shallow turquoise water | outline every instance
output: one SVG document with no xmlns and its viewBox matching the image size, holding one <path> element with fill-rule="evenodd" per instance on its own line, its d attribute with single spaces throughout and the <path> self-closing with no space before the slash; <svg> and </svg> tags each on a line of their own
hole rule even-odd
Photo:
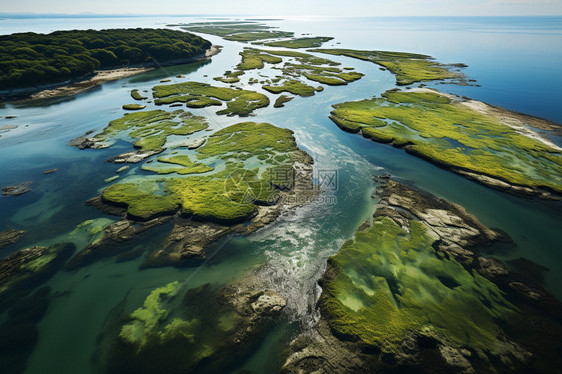
<svg viewBox="0 0 562 374">
<path fill-rule="evenodd" d="M 209 283 L 221 285 L 239 278 L 257 265 L 268 264 L 257 271 L 268 285 L 290 297 L 285 320 L 268 335 L 260 350 L 232 371 L 245 367 L 258 372 L 266 372 L 274 366 L 282 344 L 304 325 L 310 324 L 316 315 L 312 309 L 319 291 L 316 282 L 324 269 L 326 261 L 372 212 L 375 200 L 371 199 L 373 173 L 389 172 L 397 179 L 415 184 L 428 191 L 462 205 L 486 224 L 507 232 L 515 241 L 500 255 L 507 259 L 523 256 L 551 269 L 546 278 L 546 285 L 558 298 L 562 297 L 562 255 L 559 232 L 562 222 L 562 204 L 516 198 L 481 186 L 386 145 L 378 144 L 340 130 L 327 118 L 332 104 L 375 96 L 394 86 L 394 78 L 373 64 L 350 59 L 329 57 L 366 74 L 363 79 L 344 87 L 330 87 L 310 98 L 295 98 L 282 109 L 266 108 L 258 110 L 251 120 L 268 122 L 294 130 L 299 145 L 314 157 L 316 177 L 322 171 L 337 172 L 338 186 L 336 191 L 323 193 L 319 201 L 280 218 L 277 222 L 245 238 L 235 238 L 222 245 L 211 260 L 200 267 L 137 270 L 142 258 L 120 263 L 108 258 L 73 272 L 61 272 L 47 283 L 58 293 L 39 326 L 39 343 L 29 360 L 27 373 L 95 373 L 96 369 L 91 360 L 97 337 L 109 312 L 127 296 L 126 310 L 134 310 L 152 289 L 175 280 L 184 281 L 186 289 Z M 0 120 L 0 126 L 10 123 L 20 127 L 0 136 L 0 186 L 34 180 L 33 191 L 16 198 L 0 198 L 0 230 L 11 226 L 29 231 L 17 248 L 32 244 L 57 242 L 83 220 L 106 216 L 83 204 L 105 186 L 104 179 L 113 175 L 121 165 L 104 162 L 108 157 L 130 149 L 130 145 L 121 142 L 106 150 L 77 150 L 66 145 L 69 140 L 90 130 L 103 128 L 109 121 L 122 115 L 121 105 L 133 102 L 129 94 L 130 89 L 149 90 L 162 79 L 184 73 L 191 80 L 218 84 L 211 79 L 238 64 L 241 45 L 210 36 L 205 37 L 226 48 L 211 61 L 160 69 L 134 77 L 105 84 L 99 88 L 69 99 L 56 99 L 24 104 L 6 104 L 0 108 L 0 116 L 17 115 L 13 120 Z M 464 19 L 320 19 L 273 22 L 285 30 L 337 37 L 328 46 L 339 42 L 346 48 L 403 50 L 431 54 L 443 62 L 465 62 L 471 66 L 465 70 L 469 78 L 476 78 L 483 87 L 438 86 L 443 90 L 470 96 L 476 99 L 561 122 L 560 100 L 562 77 L 558 64 L 562 55 L 560 18 L 496 19 Z M 65 20 L 13 20 L 1 31 L 30 30 L 46 31 L 52 28 L 149 26 L 187 19 L 135 19 Z M 125 246 L 148 250 L 160 244 L 170 227 L 162 226 L 143 235 Z M 192 111 L 208 118 L 213 130 L 242 121 L 238 118 L 215 116 L 212 108 Z M 42 171 L 57 167 L 57 173 L 43 175 Z M 123 173 L 133 176 L 137 165 Z M 245 79 L 258 73 L 247 73 Z M 255 84 L 248 89 L 259 90 Z"/>
</svg>

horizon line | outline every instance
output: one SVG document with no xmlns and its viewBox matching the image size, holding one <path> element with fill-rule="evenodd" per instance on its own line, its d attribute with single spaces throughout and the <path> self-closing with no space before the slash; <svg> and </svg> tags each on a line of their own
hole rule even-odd
<svg viewBox="0 0 562 374">
<path fill-rule="evenodd" d="M 90 12 L 74 13 L 43 13 L 21 12 L 0 12 L 0 18 L 80 18 L 129 17 L 207 17 L 223 18 L 234 17 L 276 17 L 277 19 L 284 18 L 312 17 L 339 18 L 429 18 L 433 17 L 448 18 L 454 17 L 459 18 L 497 17 L 514 18 L 545 17 L 562 17 L 562 14 L 509 15 L 427 15 L 421 16 L 403 15 L 399 16 L 389 15 L 370 16 L 356 15 L 339 16 L 335 15 L 279 15 L 247 14 L 163 14 L 141 13 L 94 13 Z"/>
</svg>

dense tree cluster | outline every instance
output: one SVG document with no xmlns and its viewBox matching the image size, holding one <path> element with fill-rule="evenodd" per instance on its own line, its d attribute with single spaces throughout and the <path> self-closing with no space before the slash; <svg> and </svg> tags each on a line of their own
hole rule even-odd
<svg viewBox="0 0 562 374">
<path fill-rule="evenodd" d="M 202 38 L 186 32 L 163 29 L 126 29 L 58 31 L 49 34 L 21 33 L 0 36 L 0 89 L 20 88 L 60 82 L 90 74 L 95 70 L 157 62 L 161 63 L 179 59 L 185 59 L 202 54 L 211 46 L 210 42 Z"/>
</svg>

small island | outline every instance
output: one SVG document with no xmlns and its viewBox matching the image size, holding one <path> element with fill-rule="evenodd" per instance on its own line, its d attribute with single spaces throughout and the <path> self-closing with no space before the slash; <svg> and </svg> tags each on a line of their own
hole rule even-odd
<svg viewBox="0 0 562 374">
<path fill-rule="evenodd" d="M 211 43 L 203 38 L 185 32 L 162 29 L 107 29 L 109 30 L 59 31 L 48 34 L 23 33 L 0 36 L 0 58 L 3 62 L 0 68 L 0 97 L 18 97 L 25 96 L 43 89 L 52 88 L 75 81 L 81 81 L 93 76 L 96 71 L 123 68 L 152 67 L 158 65 L 174 64 L 191 61 L 204 56 L 206 51 L 211 48 Z"/>
</svg>

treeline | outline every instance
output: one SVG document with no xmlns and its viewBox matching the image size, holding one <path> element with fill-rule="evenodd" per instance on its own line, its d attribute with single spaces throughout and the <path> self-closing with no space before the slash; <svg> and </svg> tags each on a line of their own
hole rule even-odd
<svg viewBox="0 0 562 374">
<path fill-rule="evenodd" d="M 173 60 L 190 58 L 202 54 L 211 46 L 210 42 L 198 36 L 186 32 L 163 29 L 120 29 L 59 31 L 48 34 L 22 33 L 0 36 L 0 89 L 23 88 L 37 85 L 61 82 L 93 73 L 97 69 L 106 69 L 154 62 L 163 63 Z"/>
</svg>

